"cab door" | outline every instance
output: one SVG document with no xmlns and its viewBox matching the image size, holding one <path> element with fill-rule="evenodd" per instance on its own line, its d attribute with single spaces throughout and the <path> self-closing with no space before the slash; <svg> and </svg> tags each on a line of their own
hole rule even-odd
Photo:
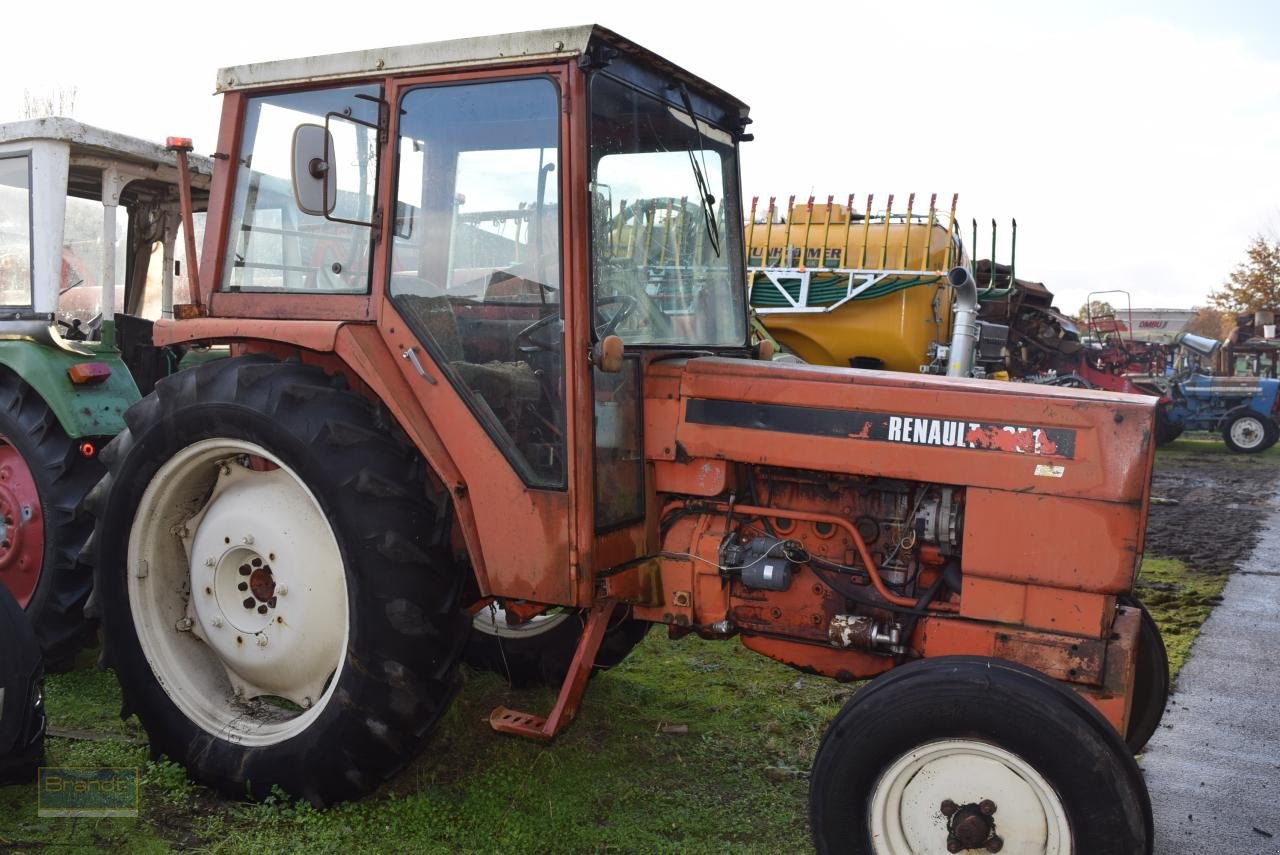
<svg viewBox="0 0 1280 855">
<path fill-rule="evenodd" d="M 574 444 L 567 413 L 574 387 L 566 371 L 565 257 L 563 172 L 568 118 L 562 107 L 563 70 L 556 67 L 495 74 L 450 75 L 394 82 L 388 96 L 394 116 L 386 275 L 382 277 L 390 309 L 384 308 L 378 323 L 387 344 L 403 351 L 400 369 L 463 480 L 453 488 L 455 506 L 474 520 L 476 533 L 471 546 L 482 593 L 554 604 L 576 604 L 582 570 L 571 540 L 570 509 L 575 506 Z"/>
</svg>

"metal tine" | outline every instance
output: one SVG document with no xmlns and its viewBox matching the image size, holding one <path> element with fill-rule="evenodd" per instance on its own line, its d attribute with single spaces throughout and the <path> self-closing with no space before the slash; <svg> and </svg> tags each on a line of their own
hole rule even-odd
<svg viewBox="0 0 1280 855">
<path fill-rule="evenodd" d="M 887 256 L 894 195 L 889 193 L 884 221 L 883 239 L 880 263 L 880 269 L 883 270 L 887 268 Z"/>
<path fill-rule="evenodd" d="M 932 247 L 933 229 L 935 219 L 937 194 L 932 192 L 930 199 L 927 224 L 926 225 L 926 234 L 925 249 L 920 264 L 919 271 L 925 271 L 930 265 L 930 259 Z"/>
<path fill-rule="evenodd" d="M 862 244 L 861 255 L 860 268 L 866 268 L 869 245 L 869 230 L 874 194 L 868 194 L 863 224 Z"/>
</svg>

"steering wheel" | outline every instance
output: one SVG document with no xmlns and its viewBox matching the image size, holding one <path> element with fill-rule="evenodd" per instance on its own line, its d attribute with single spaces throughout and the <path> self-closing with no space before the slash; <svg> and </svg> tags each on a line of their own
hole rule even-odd
<svg viewBox="0 0 1280 855">
<path fill-rule="evenodd" d="M 597 323 L 596 332 L 597 339 L 602 339 L 614 333 L 618 326 L 626 320 L 634 313 L 638 306 L 637 299 L 629 295 L 617 294 L 609 296 L 597 298 L 594 302 Z M 602 321 L 600 310 L 603 306 L 616 305 L 620 306 L 610 318 Z"/>
<path fill-rule="evenodd" d="M 601 339 L 614 333 L 618 326 L 633 314 L 638 305 L 637 299 L 628 295 L 612 295 L 595 300 L 596 320 L 596 337 Z M 529 354 L 553 349 L 550 345 L 539 343 L 535 337 L 537 333 L 552 324 L 560 321 L 559 313 L 552 313 L 535 321 L 521 330 L 515 337 L 515 348 L 522 353 Z M 620 305 L 610 318 L 604 319 L 599 311 L 603 306 Z"/>
</svg>

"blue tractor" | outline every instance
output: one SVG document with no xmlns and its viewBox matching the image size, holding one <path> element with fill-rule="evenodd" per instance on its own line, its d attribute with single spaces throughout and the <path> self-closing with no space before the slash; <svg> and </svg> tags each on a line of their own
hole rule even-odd
<svg viewBox="0 0 1280 855">
<path fill-rule="evenodd" d="M 1280 404 L 1280 381 L 1268 378 L 1215 376 L 1201 367 L 1202 361 L 1212 360 L 1222 342 L 1183 332 L 1175 342 L 1184 348 L 1185 366 L 1167 378 L 1159 378 L 1150 390 L 1163 396 L 1163 405 L 1157 412 L 1157 443 L 1164 444 L 1174 441 L 1184 430 L 1220 431 L 1228 448 L 1237 453 L 1257 453 L 1270 449 L 1280 438 L 1280 426 L 1275 418 Z"/>
</svg>

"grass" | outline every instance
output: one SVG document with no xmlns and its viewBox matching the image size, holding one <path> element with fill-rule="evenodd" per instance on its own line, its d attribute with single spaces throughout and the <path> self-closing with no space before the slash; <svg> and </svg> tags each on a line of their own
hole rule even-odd
<svg viewBox="0 0 1280 855">
<path fill-rule="evenodd" d="M 1151 613 L 1159 626 L 1168 652 L 1171 677 L 1176 678 L 1184 663 L 1194 641 L 1212 610 L 1221 600 L 1221 594 L 1229 574 L 1192 571 L 1180 560 L 1145 556 L 1134 592 Z"/>
<path fill-rule="evenodd" d="M 140 819 L 37 819 L 34 786 L 0 788 L 0 851 L 37 846 L 69 851 L 105 848 L 146 852 L 188 847 L 213 852 L 261 850 L 296 852 L 372 851 L 477 852 L 783 852 L 808 850 L 806 772 L 823 730 L 853 689 L 824 679 L 802 675 L 733 644 L 688 638 L 669 643 L 657 629 L 622 666 L 595 679 L 580 718 L 553 748 L 493 734 L 487 723 L 488 710 L 501 702 L 541 711 L 551 707 L 551 692 L 512 693 L 493 675 L 472 674 L 427 753 L 371 798 L 323 811 L 280 798 L 254 805 L 227 803 L 187 783 L 180 767 L 148 762 L 137 722 L 118 719 L 118 692 L 112 673 L 87 670 L 48 678 L 48 705 L 55 727 L 91 730 L 112 737 L 105 742 L 51 737 L 47 765 L 137 765 L 144 775 Z M 687 725 L 689 732 L 668 732 L 667 725 Z"/>
<path fill-rule="evenodd" d="M 1158 450 L 1158 455 L 1174 457 L 1212 455 L 1221 457 L 1223 462 L 1251 463 L 1262 460 L 1272 464 L 1280 463 L 1280 443 L 1265 451 L 1254 454 L 1239 454 L 1228 449 L 1220 434 L 1205 432 L 1186 432 L 1178 439 Z"/>
</svg>

